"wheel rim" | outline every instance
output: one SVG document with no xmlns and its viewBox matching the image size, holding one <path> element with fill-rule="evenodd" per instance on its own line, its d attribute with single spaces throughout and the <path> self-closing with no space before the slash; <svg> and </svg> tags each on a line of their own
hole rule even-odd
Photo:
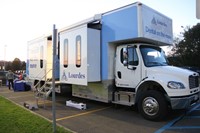
<svg viewBox="0 0 200 133">
<path fill-rule="evenodd" d="M 143 106 L 142 104 L 144 112 L 148 115 L 153 116 L 157 114 L 159 110 L 159 105 L 156 99 L 152 97 L 146 97 L 143 101 Z"/>
</svg>

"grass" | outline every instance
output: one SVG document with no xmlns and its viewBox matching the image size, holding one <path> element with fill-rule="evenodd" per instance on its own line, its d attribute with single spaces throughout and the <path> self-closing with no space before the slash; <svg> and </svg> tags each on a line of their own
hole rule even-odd
<svg viewBox="0 0 200 133">
<path fill-rule="evenodd" d="M 0 133 L 51 133 L 53 132 L 53 128 L 52 123 L 26 110 L 18 106 L 6 99 L 1 96 L 0 97 Z M 65 129 L 58 126 L 56 128 L 57 133 L 68 133 L 70 132 L 65 130 Z"/>
</svg>

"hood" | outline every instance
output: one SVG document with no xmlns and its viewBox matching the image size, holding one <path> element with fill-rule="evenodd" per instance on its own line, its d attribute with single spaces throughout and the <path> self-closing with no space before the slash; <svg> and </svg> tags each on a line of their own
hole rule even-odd
<svg viewBox="0 0 200 133">
<path fill-rule="evenodd" d="M 192 75 L 194 76 L 198 76 L 198 73 L 194 72 L 190 70 L 177 67 L 171 66 L 161 66 L 157 67 L 151 67 L 147 68 L 147 75 L 145 76 L 149 77 L 150 75 L 154 76 L 152 75 L 166 75 L 168 77 L 176 76 L 178 79 L 178 77 L 181 78 L 187 78 L 188 80 L 188 76 Z"/>
</svg>

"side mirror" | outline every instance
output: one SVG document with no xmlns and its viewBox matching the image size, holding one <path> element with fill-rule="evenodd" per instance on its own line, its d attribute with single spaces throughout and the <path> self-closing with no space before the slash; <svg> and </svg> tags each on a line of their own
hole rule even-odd
<svg viewBox="0 0 200 133">
<path fill-rule="evenodd" d="M 128 57 L 127 48 L 123 48 L 123 65 L 126 66 L 128 65 Z"/>
<path fill-rule="evenodd" d="M 126 58 L 123 62 L 123 65 L 126 66 L 128 65 L 128 62 Z"/>
</svg>

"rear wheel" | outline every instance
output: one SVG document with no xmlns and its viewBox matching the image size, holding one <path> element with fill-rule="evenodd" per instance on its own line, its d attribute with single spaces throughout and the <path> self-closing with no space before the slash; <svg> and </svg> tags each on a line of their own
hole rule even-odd
<svg viewBox="0 0 200 133">
<path fill-rule="evenodd" d="M 141 114 L 145 119 L 152 120 L 159 120 L 163 119 L 164 115 L 165 117 L 168 111 L 168 108 L 166 100 L 163 94 L 160 92 L 153 90 L 148 90 L 150 91 L 146 91 L 142 94 L 140 96 L 138 103 L 138 109 Z"/>
</svg>

